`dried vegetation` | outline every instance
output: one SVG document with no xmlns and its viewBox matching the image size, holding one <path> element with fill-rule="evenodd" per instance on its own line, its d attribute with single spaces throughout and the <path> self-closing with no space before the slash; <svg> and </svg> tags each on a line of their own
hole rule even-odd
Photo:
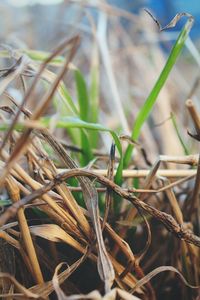
<svg viewBox="0 0 200 300">
<path fill-rule="evenodd" d="M 61 7 L 60 14 L 66 9 L 75 9 L 77 21 L 86 16 L 88 21 L 71 24 L 73 34 L 66 38 L 49 54 L 19 47 L 13 48 L 7 46 L 0 52 L 5 68 L 1 68 L 0 145 L 1 176 L 0 257 L 1 296 L 5 299 L 134 299 L 199 299 L 198 290 L 200 283 L 200 209 L 199 202 L 200 180 L 200 163 L 198 151 L 200 136 L 200 118 L 197 97 L 199 84 L 191 82 L 184 85 L 181 73 L 176 69 L 160 95 L 149 121 L 145 120 L 139 143 L 133 140 L 130 128 L 131 120 L 136 118 L 141 106 L 141 99 L 145 98 L 164 64 L 163 54 L 158 43 L 160 38 L 167 39 L 167 35 L 158 33 L 151 19 L 143 14 L 136 16 L 105 4 L 98 5 L 99 18 L 96 25 L 90 10 L 86 7 L 66 1 Z M 135 150 L 126 168 L 122 170 L 123 158 L 127 144 Z M 54 33 L 61 39 L 62 35 L 57 26 Z M 84 77 L 78 69 L 83 69 Z M 189 94 L 191 99 L 184 101 Z M 120 21 L 123 16 L 125 24 Z M 82 37 L 76 34 L 82 32 Z"/>
</svg>

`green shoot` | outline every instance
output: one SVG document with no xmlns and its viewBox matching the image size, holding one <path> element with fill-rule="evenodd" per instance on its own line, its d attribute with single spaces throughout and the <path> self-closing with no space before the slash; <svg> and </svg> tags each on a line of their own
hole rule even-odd
<svg viewBox="0 0 200 300">
<path fill-rule="evenodd" d="M 173 67 L 183 48 L 190 31 L 193 24 L 193 19 L 194 18 L 190 17 L 183 28 L 176 41 L 174 46 L 173 47 L 166 63 L 159 77 L 150 93 L 143 106 L 140 110 L 137 116 L 132 130 L 132 134 L 131 136 L 133 140 L 137 141 L 140 135 L 142 127 L 147 120 L 151 112 L 159 94 L 169 75 Z M 133 145 L 129 145 L 127 148 L 124 158 L 124 167 L 127 167 L 131 159 L 131 157 L 133 149 Z"/>
</svg>

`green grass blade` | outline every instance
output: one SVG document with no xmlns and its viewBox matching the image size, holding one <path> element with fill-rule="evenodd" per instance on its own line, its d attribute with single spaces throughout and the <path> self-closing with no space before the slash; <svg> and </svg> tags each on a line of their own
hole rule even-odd
<svg viewBox="0 0 200 300">
<path fill-rule="evenodd" d="M 80 71 L 81 70 L 75 69 L 74 74 L 76 85 L 77 94 L 79 106 L 79 118 L 84 121 L 89 121 L 89 111 L 90 109 L 89 104 L 89 100 L 87 88 L 87 85 L 85 81 L 84 77 Z M 83 151 L 83 154 L 81 155 L 80 162 L 81 166 L 84 166 L 88 164 L 90 160 L 92 160 L 93 157 L 91 149 L 90 142 L 88 138 L 88 136 L 82 129 L 81 131 L 81 145 L 80 145 Z"/>
<path fill-rule="evenodd" d="M 25 54 L 30 58 L 35 61 L 39 62 L 43 62 L 49 57 L 50 53 L 50 52 L 41 51 L 28 49 L 18 49 L 14 51 L 21 55 L 24 54 Z M 57 56 L 53 58 L 49 64 L 49 65 L 58 66 L 62 66 L 65 60 L 66 59 L 62 56 Z M 0 57 L 10 57 L 10 54 L 8 50 L 1 50 L 0 53 Z"/>
<path fill-rule="evenodd" d="M 87 165 L 93 158 L 93 154 L 91 148 L 89 139 L 87 133 L 83 130 L 81 130 L 81 148 L 83 151 L 82 155 L 81 153 L 80 161 L 80 165 L 83 167 Z"/>
<path fill-rule="evenodd" d="M 177 135 L 181 145 L 184 151 L 185 155 L 189 155 L 190 153 L 190 152 L 187 147 L 182 138 L 178 128 L 175 116 L 172 112 L 171 114 L 171 119 Z"/>
<path fill-rule="evenodd" d="M 95 43 L 93 51 L 93 55 L 90 73 L 90 85 L 89 92 L 90 106 L 89 117 L 89 121 L 93 123 L 97 123 L 98 122 L 99 108 L 99 62 L 97 45 Z M 95 132 L 92 135 L 91 139 L 90 137 L 92 149 L 93 148 L 96 148 L 98 144 L 98 134 L 99 133 Z"/>
<path fill-rule="evenodd" d="M 79 116 L 82 120 L 87 121 L 89 121 L 88 116 L 89 118 L 89 100 L 88 96 L 87 87 L 85 80 L 81 72 L 77 69 L 74 72 L 74 74 L 76 85 L 78 99 L 79 107 Z"/>
<path fill-rule="evenodd" d="M 49 57 L 50 53 L 50 52 L 34 50 L 29 49 L 25 49 L 23 50 L 18 50 L 21 52 L 29 56 L 32 60 L 40 62 L 46 61 L 45 60 Z M 65 58 L 63 56 L 59 55 L 52 59 L 53 60 L 49 63 L 52 65 L 59 66 L 63 65 Z"/>
<path fill-rule="evenodd" d="M 12 204 L 12 201 L 9 199 L 0 199 L 0 207 L 1 209 L 4 208 L 4 207 Z"/>
<path fill-rule="evenodd" d="M 71 128 L 75 128 L 86 129 L 90 130 L 106 132 L 111 134 L 116 146 L 120 156 L 120 160 L 115 178 L 115 182 L 119 184 L 120 184 L 122 180 L 123 160 L 122 149 L 120 141 L 117 135 L 113 130 L 109 129 L 98 123 L 92 123 L 86 122 L 78 118 L 74 117 L 61 117 L 57 122 L 56 127 L 61 128 L 66 128 L 64 129 Z M 41 121 L 43 125 L 48 126 L 52 118 L 48 117 L 44 117 Z"/>
<path fill-rule="evenodd" d="M 69 106 L 71 110 L 74 114 L 74 115 L 78 115 L 78 110 L 75 105 L 72 98 L 71 97 L 68 90 L 67 89 L 64 83 L 62 82 L 59 87 L 60 89 L 59 91 L 60 95 L 65 102 Z"/>
<path fill-rule="evenodd" d="M 58 87 L 57 92 L 53 99 L 53 104 L 58 114 L 62 116 L 67 116 L 69 115 L 78 116 L 79 113 L 77 108 L 70 94 L 63 81 L 61 81 Z M 75 145 L 80 145 L 81 138 L 80 136 L 80 132 L 75 129 L 67 129 L 68 133 L 72 141 Z M 42 78 L 44 81 L 44 85 L 47 90 L 49 88 L 49 84 L 51 84 L 51 81 L 55 74 L 51 72 L 50 74 L 48 70 L 48 73 L 42 75 L 46 75 Z"/>
<path fill-rule="evenodd" d="M 149 116 L 159 94 L 169 75 L 171 70 L 173 67 L 184 46 L 184 44 L 188 36 L 194 21 L 192 17 L 190 17 L 183 28 L 176 41 L 174 47 L 173 47 L 166 63 L 159 77 L 145 102 L 143 106 L 140 110 L 136 118 L 133 128 L 131 137 L 135 140 L 137 140 L 140 134 L 143 125 Z M 133 145 L 129 145 L 127 148 L 124 158 L 124 166 L 127 167 L 130 161 L 133 149 Z"/>
</svg>

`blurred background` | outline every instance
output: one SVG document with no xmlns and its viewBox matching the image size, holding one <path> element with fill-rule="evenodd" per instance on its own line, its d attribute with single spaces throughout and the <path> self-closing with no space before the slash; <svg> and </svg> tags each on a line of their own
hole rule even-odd
<svg viewBox="0 0 200 300">
<path fill-rule="evenodd" d="M 144 8 L 149 9 L 162 26 L 166 26 L 177 13 L 186 12 L 196 19 L 183 50 L 160 93 L 147 122 L 143 126 L 139 141 L 140 145 L 139 149 L 145 150 L 146 154 L 142 158 L 141 153 L 131 157 L 131 162 L 128 167 L 139 169 L 148 169 L 162 154 L 178 156 L 199 153 L 198 143 L 188 135 L 188 130 L 194 134 L 193 124 L 187 110 L 185 103 L 188 98 L 192 100 L 200 112 L 200 52 L 200 2 L 196 0 L 185 1 L 155 0 L 111 0 L 107 1 L 89 0 L 73 0 L 69 1 L 53 0 L 2 0 L 0 4 L 0 70 L 2 78 L 8 68 L 15 65 L 22 53 L 29 57 L 31 67 L 19 78 L 7 86 L 7 93 L 17 101 L 23 98 L 41 63 L 63 41 L 76 35 L 80 35 L 81 41 L 67 73 L 63 79 L 66 90 L 56 94 L 47 113 L 53 121 L 50 125 L 50 130 L 62 144 L 70 149 L 69 145 L 81 148 L 83 158 L 86 157 L 81 131 L 76 129 L 57 129 L 54 121 L 58 120 L 60 116 L 80 116 L 81 121 L 87 121 L 91 123 L 99 123 L 115 131 L 120 135 L 130 136 L 137 115 L 151 91 L 165 64 L 172 48 L 188 17 L 183 17 L 174 28 L 160 32 L 156 24 Z M 145 272 L 152 271 L 156 266 L 171 265 L 178 267 L 189 282 L 198 285 L 198 255 L 189 255 L 177 240 L 171 238 L 156 219 L 151 219 L 151 224 L 153 241 L 143 263 Z M 92 137 L 91 130 L 88 134 L 89 145 L 94 153 L 96 158 L 102 157 L 102 161 L 96 163 L 89 157 L 88 161 L 79 162 L 79 153 L 71 152 L 81 166 L 90 165 L 106 169 L 112 140 L 111 136 L 105 133 L 101 134 L 95 132 Z M 182 286 L 176 276 L 172 277 L 164 274 L 153 282 L 157 288 L 158 299 L 191 299 L 192 292 Z M 26 108 L 33 111 L 59 71 L 63 61 L 63 57 L 57 57 L 57 63 L 48 65 L 47 71 L 39 81 Z M 192 223 L 187 208 L 188 203 L 193 196 L 193 182 L 189 181 L 182 188 L 176 187 L 177 195 L 181 208 L 184 212 L 184 221 Z M 146 233 L 146 225 L 140 227 L 141 220 L 140 216 L 133 230 L 139 225 L 137 232 L 130 231 L 130 244 L 136 254 L 144 247 L 144 231 Z M 83 77 L 86 87 L 82 88 L 84 96 L 88 94 L 88 110 L 90 110 L 88 120 L 81 113 L 81 105 L 86 99 L 80 99 L 74 73 L 78 70 L 79 79 Z M 168 196 L 157 195 L 147 198 L 147 202 L 163 211 L 171 213 Z M 79 113 L 75 113 L 62 103 L 70 99 Z M 130 207 L 125 205 L 121 207 L 120 218 L 125 216 Z M 89 285 L 91 280 L 85 274 L 93 276 L 93 272 L 84 271 L 84 277 Z M 136 187 L 145 186 L 143 181 L 135 179 L 134 183 Z M 195 223 L 196 229 L 195 233 L 199 234 L 199 221 Z M 122 140 L 122 146 L 125 151 L 127 144 L 127 140 Z M 121 225 L 116 223 L 114 218 L 114 228 L 119 229 Z M 133 185 L 132 179 L 127 181 L 128 187 Z M 173 164 L 174 168 L 186 168 L 182 166 Z M 166 169 L 173 167 L 163 164 Z M 158 188 L 164 184 L 159 181 Z"/>
<path fill-rule="evenodd" d="M 81 43 L 74 62 L 84 75 L 90 86 L 90 66 L 95 62 L 98 66 L 99 74 L 99 90 L 98 99 L 99 103 L 98 122 L 118 131 L 122 134 L 130 134 L 135 116 L 147 97 L 160 73 L 164 65 L 172 47 L 186 19 L 182 18 L 174 28 L 160 33 L 150 16 L 144 11 L 144 7 L 149 9 L 164 27 L 177 12 L 186 12 L 192 14 L 195 18 L 195 22 L 184 50 L 161 93 L 148 122 L 144 127 L 140 140 L 144 146 L 152 148 L 151 155 L 153 161 L 159 153 L 173 155 L 185 154 L 170 116 L 173 111 L 181 136 L 190 151 L 196 150 L 190 137 L 188 138 L 187 129 L 190 125 L 185 107 L 185 100 L 192 95 L 196 105 L 199 105 L 199 75 L 200 57 L 199 53 L 200 23 L 200 3 L 196 1 L 164 1 L 154 0 L 122 1 L 118 0 L 102 1 L 84 1 L 74 0 L 70 1 L 48 0 L 5 0 L 0 3 L 1 17 L 0 21 L 1 27 L 0 40 L 2 49 L 29 49 L 50 52 L 65 38 L 78 34 L 81 36 Z M 75 102 L 77 101 L 73 81 L 69 74 L 66 80 L 66 84 Z M 110 144 L 109 137 L 103 136 L 103 147 L 109 150 Z M 2 69 L 5 65 L 5 60 L 1 60 Z"/>
</svg>

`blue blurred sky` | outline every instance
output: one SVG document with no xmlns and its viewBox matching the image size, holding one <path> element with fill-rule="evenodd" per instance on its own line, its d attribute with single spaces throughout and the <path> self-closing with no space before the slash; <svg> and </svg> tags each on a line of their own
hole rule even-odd
<svg viewBox="0 0 200 300">
<path fill-rule="evenodd" d="M 177 12 L 186 12 L 192 14 L 195 18 L 195 25 L 193 28 L 191 33 L 192 37 L 200 38 L 200 0 L 189 0 L 191 1 L 185 0 L 108 0 L 108 3 L 116 5 L 129 11 L 136 12 L 145 7 L 151 9 L 163 26 L 167 24 L 174 16 Z M 44 5 L 57 4 L 63 2 L 63 0 L 7 0 L 7 3 L 18 6 L 40 4 Z M 182 26 L 184 19 L 178 23 L 175 30 L 179 30 Z M 96 0 L 91 0 L 94 1 Z"/>
<path fill-rule="evenodd" d="M 195 19 L 195 24 L 192 30 L 191 35 L 193 37 L 200 38 L 200 0 L 189 0 L 191 1 L 185 0 L 131 0 L 133 1 L 127 0 L 109 0 L 109 3 L 112 3 L 120 7 L 128 10 L 133 12 L 137 12 L 144 7 L 150 9 L 154 14 L 156 18 L 160 21 L 163 26 L 167 24 L 176 14 L 181 12 L 185 12 L 189 13 L 193 15 Z M 179 30 L 182 26 L 184 20 L 180 20 L 174 30 Z"/>
</svg>

